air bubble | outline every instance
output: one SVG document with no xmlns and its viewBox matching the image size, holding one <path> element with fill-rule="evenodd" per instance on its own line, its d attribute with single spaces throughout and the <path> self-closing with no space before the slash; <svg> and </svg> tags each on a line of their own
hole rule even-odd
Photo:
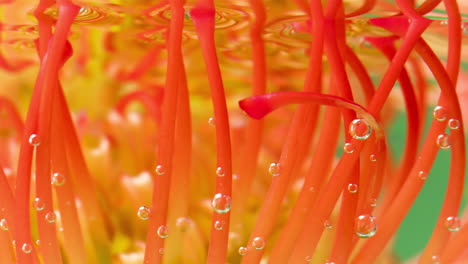
<svg viewBox="0 0 468 264">
<path fill-rule="evenodd" d="M 248 248 L 246 247 L 240 247 L 238 251 L 238 253 L 242 256 L 246 255 L 248 250 Z"/>
<path fill-rule="evenodd" d="M 349 127 L 349 134 L 354 138 L 359 140 L 363 140 L 368 139 L 372 132 L 372 129 L 365 119 L 354 119 L 351 123 Z"/>
<path fill-rule="evenodd" d="M 461 221 L 460 220 L 458 217 L 450 216 L 448 217 L 447 217 L 445 221 L 445 225 L 448 230 L 452 232 L 456 232 L 460 230 L 461 225 Z"/>
<path fill-rule="evenodd" d="M 460 125 L 460 121 L 457 119 L 450 119 L 448 122 L 448 127 L 452 130 L 454 130 L 459 129 Z"/>
<path fill-rule="evenodd" d="M 56 221 L 56 214 L 53 212 L 48 212 L 45 216 L 45 220 L 49 223 L 55 223 Z"/>
<path fill-rule="evenodd" d="M 169 229 L 166 225 L 163 225 L 159 226 L 159 227 L 157 231 L 158 236 L 163 239 L 168 237 L 169 235 Z"/>
<path fill-rule="evenodd" d="M 376 162 L 377 160 L 377 156 L 375 154 L 371 154 L 369 158 L 371 162 Z"/>
<path fill-rule="evenodd" d="M 62 186 L 65 182 L 65 176 L 63 174 L 56 172 L 55 174 L 54 172 L 51 178 L 51 184 L 58 187 L 58 186 Z"/>
<path fill-rule="evenodd" d="M 421 171 L 418 172 L 418 177 L 422 180 L 426 180 L 428 175 L 427 174 L 426 172 L 421 170 Z"/>
<path fill-rule="evenodd" d="M 31 134 L 28 140 L 29 144 L 33 146 L 34 147 L 38 147 L 40 144 L 40 140 L 38 135 L 36 134 Z"/>
<path fill-rule="evenodd" d="M 231 208 L 231 197 L 227 195 L 219 193 L 217 193 L 214 197 L 212 201 L 212 206 L 215 211 L 220 214 L 223 214 L 229 212 Z"/>
<path fill-rule="evenodd" d="M 445 108 L 441 106 L 436 106 L 433 111 L 433 116 L 435 120 L 440 121 L 445 121 L 447 117 L 447 112 Z"/>
<path fill-rule="evenodd" d="M 158 251 L 158 252 L 160 255 L 164 255 L 165 251 L 164 248 L 160 248 Z"/>
<path fill-rule="evenodd" d="M 372 215 L 364 214 L 366 215 L 361 215 L 357 217 L 355 224 L 355 227 L 356 233 L 359 237 L 364 238 L 368 238 L 374 236 L 377 231 L 377 226 L 375 217 L 371 216 Z"/>
<path fill-rule="evenodd" d="M 9 227 L 8 229 L 8 224 L 6 219 L 1 219 L 0 222 L 0 229 L 5 230 L 3 231 L 8 231 Z"/>
<path fill-rule="evenodd" d="M 356 193 L 358 190 L 358 185 L 356 184 L 349 184 L 347 188 L 350 193 Z"/>
<path fill-rule="evenodd" d="M 33 202 L 33 206 L 37 211 L 41 211 L 45 208 L 45 204 L 41 198 L 37 197 L 36 197 Z"/>
<path fill-rule="evenodd" d="M 208 124 L 211 126 L 215 126 L 215 118 L 214 117 L 210 117 L 208 120 Z"/>
<path fill-rule="evenodd" d="M 148 220 L 150 218 L 151 210 L 151 209 L 145 206 L 141 206 L 138 210 L 137 214 L 140 219 L 143 220 Z"/>
<path fill-rule="evenodd" d="M 223 177 L 225 176 L 225 172 L 223 168 L 222 167 L 219 167 L 216 169 L 216 173 L 218 177 Z"/>
<path fill-rule="evenodd" d="M 352 143 L 345 143 L 343 147 L 344 152 L 348 153 L 349 154 L 354 152 L 354 147 Z"/>
<path fill-rule="evenodd" d="M 165 174 L 165 170 L 163 166 L 161 165 L 157 165 L 155 171 L 158 175 L 163 175 Z"/>
<path fill-rule="evenodd" d="M 327 229 L 331 229 L 333 226 L 332 222 L 330 220 L 326 220 L 324 223 L 324 227 Z"/>
<path fill-rule="evenodd" d="M 279 176 L 280 174 L 280 167 L 279 163 L 271 163 L 269 167 L 269 172 L 271 176 Z"/>
<path fill-rule="evenodd" d="M 22 251 L 27 254 L 31 253 L 32 251 L 32 245 L 28 243 L 24 243 L 22 246 Z"/>
<path fill-rule="evenodd" d="M 435 255 L 431 257 L 432 263 L 433 264 L 440 264 L 440 257 L 436 255 Z"/>
<path fill-rule="evenodd" d="M 255 237 L 252 242 L 252 245 L 256 250 L 260 250 L 264 249 L 265 245 L 266 244 L 264 239 L 260 237 Z"/>
<path fill-rule="evenodd" d="M 443 150 L 447 150 L 451 148 L 451 144 L 452 144 L 450 135 L 446 134 L 441 134 L 437 137 L 437 141 L 436 142 L 440 149 Z"/>
<path fill-rule="evenodd" d="M 224 221 L 215 221 L 214 226 L 215 229 L 218 230 L 222 230 L 224 226 Z"/>
</svg>

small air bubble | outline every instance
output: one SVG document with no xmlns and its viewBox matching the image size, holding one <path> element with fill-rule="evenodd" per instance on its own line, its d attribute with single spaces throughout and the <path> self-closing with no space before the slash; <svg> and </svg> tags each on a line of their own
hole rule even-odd
<svg viewBox="0 0 468 264">
<path fill-rule="evenodd" d="M 452 130 L 454 130 L 459 129 L 460 125 L 460 121 L 457 119 L 450 119 L 448 122 L 448 127 Z"/>
<path fill-rule="evenodd" d="M 343 147 L 344 152 L 348 153 L 349 154 L 354 152 L 354 147 L 352 143 L 345 143 Z"/>
<path fill-rule="evenodd" d="M 217 193 L 214 197 L 212 201 L 212 206 L 215 211 L 220 214 L 223 214 L 229 212 L 231 208 L 231 197 L 227 195 L 219 193 Z"/>
<path fill-rule="evenodd" d="M 163 239 L 168 237 L 169 235 L 169 229 L 166 225 L 163 225 L 159 226 L 159 227 L 157 231 L 158 236 Z"/>
<path fill-rule="evenodd" d="M 158 252 L 160 255 L 164 255 L 165 251 L 164 248 L 160 248 L 158 251 Z"/>
<path fill-rule="evenodd" d="M 143 220 L 148 220 L 150 218 L 151 210 L 151 209 L 145 206 L 140 206 L 142 207 L 139 207 L 137 214 L 140 219 Z"/>
<path fill-rule="evenodd" d="M 440 264 L 440 257 L 436 255 L 435 255 L 431 257 L 432 263 L 433 264 Z"/>
<path fill-rule="evenodd" d="M 36 197 L 33 202 L 33 206 L 37 211 L 41 211 L 45 208 L 45 204 L 41 198 L 37 197 Z"/>
<path fill-rule="evenodd" d="M 214 117 L 210 117 L 208 120 L 208 124 L 211 126 L 215 126 L 215 118 Z"/>
<path fill-rule="evenodd" d="M 426 180 L 428 175 L 427 174 L 425 171 L 419 171 L 418 173 L 418 177 L 422 180 Z"/>
<path fill-rule="evenodd" d="M 8 231 L 8 224 L 6 219 L 1 219 L 0 222 L 0 228 L 5 231 Z"/>
<path fill-rule="evenodd" d="M 437 141 L 436 142 L 440 149 L 443 150 L 447 150 L 451 148 L 451 144 L 452 144 L 450 135 L 446 134 L 441 134 L 437 137 Z"/>
<path fill-rule="evenodd" d="M 460 230 L 461 225 L 461 221 L 460 220 L 458 217 L 450 216 L 448 217 L 447 217 L 445 221 L 445 225 L 448 230 L 452 232 L 456 232 Z"/>
<path fill-rule="evenodd" d="M 248 250 L 248 248 L 246 247 L 240 247 L 238 251 L 238 253 L 242 256 L 246 255 Z"/>
<path fill-rule="evenodd" d="M 327 229 L 331 229 L 333 226 L 332 222 L 330 220 L 326 220 L 324 223 L 324 227 Z"/>
<path fill-rule="evenodd" d="M 436 106 L 433 111 L 433 116 L 435 120 L 440 121 L 445 121 L 447 117 L 447 112 L 445 108 L 441 106 Z"/>
<path fill-rule="evenodd" d="M 355 228 L 356 232 L 357 235 L 362 238 L 368 238 L 374 236 L 377 231 L 377 226 L 375 217 L 365 214 L 366 215 L 361 215 L 357 217 L 355 224 Z"/>
<path fill-rule="evenodd" d="M 349 134 L 354 138 L 359 140 L 363 140 L 368 139 L 372 132 L 372 129 L 365 119 L 354 119 L 351 123 L 349 127 Z"/>
<path fill-rule="evenodd" d="M 22 251 L 27 254 L 31 253 L 32 251 L 32 245 L 28 243 L 24 243 L 22 246 Z"/>
<path fill-rule="evenodd" d="M 222 230 L 224 226 L 224 221 L 215 221 L 214 226 L 215 229 L 218 230 Z"/>
<path fill-rule="evenodd" d="M 48 212 L 45 216 L 45 220 L 49 223 L 55 223 L 56 221 L 56 214 L 53 212 Z"/>
<path fill-rule="evenodd" d="M 376 162 L 377 160 L 377 156 L 375 154 L 371 154 L 369 158 L 371 162 Z"/>
<path fill-rule="evenodd" d="M 34 147 L 38 147 L 40 144 L 40 140 L 38 135 L 36 134 L 31 134 L 28 140 L 29 144 L 33 146 Z"/>
<path fill-rule="evenodd" d="M 356 184 L 349 184 L 347 188 L 350 193 L 356 193 L 358 190 L 358 185 Z"/>
<path fill-rule="evenodd" d="M 219 167 L 216 169 L 216 173 L 218 177 L 223 177 L 225 176 L 225 172 L 223 168 L 222 167 Z"/>
<path fill-rule="evenodd" d="M 280 174 L 280 167 L 279 163 L 271 163 L 269 166 L 269 172 L 271 176 L 279 176 Z"/>
<path fill-rule="evenodd" d="M 51 178 L 51 184 L 58 187 L 58 186 L 62 186 L 65 182 L 65 176 L 63 174 L 56 172 L 55 174 L 54 172 Z"/>
<path fill-rule="evenodd" d="M 256 250 L 260 250 L 264 249 L 265 245 L 266 244 L 264 239 L 260 237 L 255 237 L 252 242 L 252 245 Z"/>
<path fill-rule="evenodd" d="M 164 175 L 165 173 L 165 169 L 163 165 L 157 165 L 155 171 L 158 175 Z"/>
</svg>

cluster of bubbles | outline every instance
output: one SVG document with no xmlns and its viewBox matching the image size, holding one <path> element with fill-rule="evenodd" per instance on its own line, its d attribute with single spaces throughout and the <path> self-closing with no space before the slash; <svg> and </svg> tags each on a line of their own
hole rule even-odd
<svg viewBox="0 0 468 264">
<path fill-rule="evenodd" d="M 452 144 L 452 140 L 450 135 L 445 133 L 443 133 L 437 136 L 436 142 L 438 146 L 441 150 L 446 150 L 450 149 Z M 448 111 L 442 106 L 436 106 L 433 110 L 432 114 L 434 119 L 441 122 L 446 121 L 448 117 Z M 459 120 L 457 119 L 452 118 L 447 121 L 447 125 L 450 130 L 456 130 L 460 128 L 461 124 Z"/>
<path fill-rule="evenodd" d="M 352 121 L 349 126 L 349 131 L 348 131 L 352 138 L 358 140 L 365 140 L 369 138 L 372 133 L 372 128 L 368 122 L 364 119 L 358 118 Z M 343 148 L 344 152 L 350 154 L 354 152 L 355 148 L 355 147 L 352 143 L 348 142 L 344 144 Z M 375 155 L 371 155 L 370 160 L 372 161 L 376 161 L 376 157 Z"/>
</svg>

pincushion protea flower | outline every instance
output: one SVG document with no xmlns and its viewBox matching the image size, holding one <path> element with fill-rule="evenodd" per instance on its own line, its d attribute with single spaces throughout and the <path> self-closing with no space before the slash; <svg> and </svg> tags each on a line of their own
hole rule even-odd
<svg viewBox="0 0 468 264">
<path fill-rule="evenodd" d="M 467 165 L 463 112 L 466 116 L 466 72 L 460 69 L 466 43 L 462 35 L 467 23 L 460 18 L 466 7 L 454 0 L 397 1 L 263 1 L 163 0 L 155 3 L 118 1 L 100 3 L 40 0 L 37 4 L 3 0 L 1 72 L 4 86 L 0 88 L 0 263 L 307 263 L 400 263 L 391 246 L 398 228 L 429 177 L 448 177 L 447 189 L 437 222 L 423 251 L 409 263 L 463 263 L 467 261 L 467 213 L 459 215 Z M 406 134 L 402 156 L 395 158 L 388 136 L 393 116 L 400 112 L 406 113 Z M 438 152 L 450 151 L 450 170 L 443 175 L 429 175 Z M 432 107 L 432 117 L 428 120 L 423 113 Z M 423 130 L 425 123 L 431 126 L 426 134 Z"/>
</svg>

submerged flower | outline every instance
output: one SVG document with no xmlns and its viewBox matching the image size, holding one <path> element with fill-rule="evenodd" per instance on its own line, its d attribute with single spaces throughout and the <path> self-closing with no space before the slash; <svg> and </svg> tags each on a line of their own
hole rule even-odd
<svg viewBox="0 0 468 264">
<path fill-rule="evenodd" d="M 394 1 L 238 0 L 234 1 L 184 0 L 90 2 L 65 0 L 40 2 L 2 1 L 0 68 L 3 82 L 0 93 L 0 263 L 196 263 L 336 263 L 465 263 L 468 259 L 468 213 L 462 211 L 466 159 L 465 124 L 467 112 L 467 37 L 466 6 L 454 0 Z M 448 179 L 442 206 L 428 209 L 439 214 L 422 244 L 423 250 L 411 259 L 400 257 L 395 240 L 399 228 L 426 184 L 435 179 Z M 450 169 L 434 174 L 436 157 L 447 157 Z M 426 205 L 436 200 L 427 196 Z"/>
</svg>

